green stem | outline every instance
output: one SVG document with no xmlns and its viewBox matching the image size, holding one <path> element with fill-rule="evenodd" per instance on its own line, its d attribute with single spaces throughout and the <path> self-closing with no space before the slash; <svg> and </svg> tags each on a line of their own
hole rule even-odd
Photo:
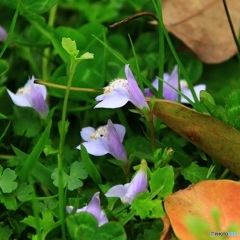
<svg viewBox="0 0 240 240">
<path fill-rule="evenodd" d="M 66 131 L 65 126 L 66 128 L 66 117 L 68 101 L 69 95 L 74 73 L 78 62 L 74 60 L 76 59 L 71 58 L 70 70 L 67 87 L 65 94 L 63 106 L 62 116 L 60 132 L 60 141 L 59 145 L 58 162 L 58 172 L 59 184 L 58 188 L 59 200 L 59 216 L 61 224 L 62 236 L 62 240 L 66 240 L 65 219 L 65 200 L 64 196 L 63 175 L 63 152 L 65 141 Z"/>
<path fill-rule="evenodd" d="M 63 89 L 66 90 L 67 88 L 67 86 L 56 84 L 48 82 L 46 82 L 39 80 L 38 80 L 33 81 L 38 84 L 45 85 L 45 86 L 59 89 Z M 72 91 L 88 92 L 97 93 L 101 93 L 104 91 L 102 90 L 88 88 L 84 88 L 72 87 L 70 85 L 69 89 Z"/>
<path fill-rule="evenodd" d="M 45 80 L 49 78 L 50 69 L 49 68 L 49 60 L 50 54 L 51 52 L 49 47 L 45 49 L 44 50 L 43 54 L 42 71 L 42 78 Z M 53 28 L 55 20 L 57 8 L 58 7 L 57 2 L 51 9 L 50 11 L 48 23 L 49 26 Z"/>
<path fill-rule="evenodd" d="M 164 69 L 164 58 L 165 60 L 164 51 L 164 33 L 161 24 L 158 24 L 159 43 L 159 69 L 158 74 L 159 78 L 163 79 Z M 157 14 L 158 21 L 162 22 L 162 0 L 158 1 L 157 2 L 157 3 L 153 0 L 153 4 Z M 158 87 L 157 96 L 158 98 L 162 98 L 163 88 L 163 82 L 158 81 Z"/>
</svg>

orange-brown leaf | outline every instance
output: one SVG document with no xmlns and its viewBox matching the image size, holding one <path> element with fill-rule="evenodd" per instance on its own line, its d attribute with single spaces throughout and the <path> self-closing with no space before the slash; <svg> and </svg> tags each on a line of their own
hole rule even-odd
<svg viewBox="0 0 240 240">
<path fill-rule="evenodd" d="M 185 222 L 186 218 L 190 216 L 198 217 L 204 220 L 208 224 L 211 231 L 216 231 L 216 228 L 213 218 L 211 213 L 212 209 L 217 207 L 220 211 L 220 227 L 217 231 L 226 232 L 231 224 L 237 225 L 240 232 L 240 215 L 239 211 L 240 207 L 240 183 L 235 181 L 227 180 L 206 180 L 193 185 L 185 189 L 172 194 L 167 197 L 164 204 L 166 212 L 170 220 L 173 229 L 177 237 L 181 239 L 188 240 L 192 240 L 196 239 L 186 227 Z M 234 237 L 226 239 L 231 240 L 238 239 L 239 238 Z"/>
</svg>

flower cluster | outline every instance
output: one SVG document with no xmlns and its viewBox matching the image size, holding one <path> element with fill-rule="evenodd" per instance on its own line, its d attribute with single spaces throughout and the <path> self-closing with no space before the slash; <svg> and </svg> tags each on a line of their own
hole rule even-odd
<svg viewBox="0 0 240 240">
<path fill-rule="evenodd" d="M 35 78 L 33 76 L 32 78 L 28 80 L 24 87 L 19 89 L 16 94 L 12 93 L 8 88 L 7 91 L 8 93 L 14 103 L 15 104 L 21 107 L 30 107 L 37 111 L 41 116 L 46 116 L 48 113 L 48 108 L 46 102 L 47 91 L 45 86 L 38 84 L 34 83 Z"/>
</svg>

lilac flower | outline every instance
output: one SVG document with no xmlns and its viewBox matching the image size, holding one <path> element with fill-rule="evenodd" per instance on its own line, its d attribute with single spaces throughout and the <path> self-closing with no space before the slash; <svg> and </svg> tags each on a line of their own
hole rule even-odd
<svg viewBox="0 0 240 240">
<path fill-rule="evenodd" d="M 147 164 L 145 160 L 142 160 L 142 164 L 141 162 L 140 168 L 134 177 L 131 182 L 124 185 L 116 185 L 109 189 L 105 195 L 107 197 L 118 197 L 121 199 L 122 203 L 127 203 L 131 204 L 134 199 L 136 195 L 144 191 L 145 189 L 146 191 L 148 186 L 147 171 Z"/>
<path fill-rule="evenodd" d="M 48 112 L 48 108 L 46 102 L 45 103 L 47 92 L 46 87 L 42 85 L 34 83 L 35 78 L 33 76 L 32 78 L 28 80 L 24 87 L 19 89 L 16 94 L 12 93 L 11 91 L 7 89 L 9 95 L 14 103 L 15 104 L 21 107 L 31 107 L 37 111 L 40 115 L 45 116 L 46 116 Z"/>
<path fill-rule="evenodd" d="M 6 30 L 1 26 L 0 27 L 0 42 L 5 42 L 7 38 L 8 34 Z"/>
<path fill-rule="evenodd" d="M 125 65 L 125 70 L 126 78 L 128 79 L 117 79 L 111 82 L 108 86 L 104 88 L 104 92 L 103 94 L 96 97 L 96 101 L 102 101 L 96 105 L 95 108 L 116 108 L 124 106 L 128 101 L 132 102 L 134 105 L 140 109 L 143 109 L 145 106 L 148 110 L 150 108 L 149 107 L 142 92 L 141 91 L 134 77 L 130 68 L 129 69 L 129 65 Z"/>
<path fill-rule="evenodd" d="M 108 222 L 108 220 L 104 212 L 104 211 L 101 210 L 99 195 L 99 192 L 98 192 L 94 194 L 89 204 L 86 206 L 80 209 L 78 209 L 77 208 L 76 213 L 85 212 L 87 212 L 91 214 L 97 219 L 99 227 Z M 69 214 L 73 211 L 74 207 L 72 206 L 67 206 L 66 209 Z"/>
<path fill-rule="evenodd" d="M 82 143 L 85 147 L 88 153 L 95 156 L 100 156 L 104 155 L 108 153 L 110 154 L 118 160 L 127 161 L 127 157 L 123 144 L 122 144 L 124 136 L 126 132 L 125 128 L 123 125 L 117 124 L 113 124 L 111 120 L 108 120 L 108 121 L 107 125 L 103 126 L 100 127 L 95 130 L 94 128 L 90 127 L 86 127 L 82 129 L 80 133 L 82 138 L 86 142 Z M 81 149 L 81 148 L 80 144 L 77 148 L 77 149 Z"/>
<path fill-rule="evenodd" d="M 177 66 L 175 66 L 171 74 L 165 73 L 164 72 L 163 80 L 175 88 L 174 89 L 171 87 L 165 83 L 163 83 L 163 98 L 169 100 L 174 101 L 178 101 L 178 94 L 176 90 L 175 90 L 176 89 L 179 90 L 178 77 L 178 70 Z M 186 96 L 192 101 L 194 102 L 194 99 L 186 81 L 184 80 L 180 80 L 180 88 L 182 93 Z M 197 85 L 193 88 L 198 98 L 201 90 L 206 90 L 206 85 L 202 84 L 201 85 Z M 157 90 L 158 90 L 158 86 L 159 80 L 157 77 L 152 83 L 153 87 Z M 153 96 L 153 94 L 150 89 L 145 89 L 145 94 L 148 98 Z M 183 103 L 188 103 L 188 102 L 182 95 L 180 101 Z"/>
</svg>

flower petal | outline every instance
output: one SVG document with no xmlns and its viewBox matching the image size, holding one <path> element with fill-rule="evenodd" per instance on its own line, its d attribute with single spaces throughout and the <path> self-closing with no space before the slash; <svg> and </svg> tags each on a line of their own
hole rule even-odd
<svg viewBox="0 0 240 240">
<path fill-rule="evenodd" d="M 108 142 L 109 152 L 112 156 L 119 160 L 127 161 L 127 157 L 126 152 L 122 144 L 118 134 L 111 120 L 108 120 L 108 125 L 107 123 L 108 128 L 108 132 L 109 138 Z"/>
<path fill-rule="evenodd" d="M 82 131 L 81 129 L 80 134 L 82 138 L 84 141 L 88 141 L 91 140 L 90 136 L 95 133 L 95 129 L 92 127 L 84 127 L 86 128 L 82 128 Z"/>
<path fill-rule="evenodd" d="M 177 101 L 178 99 L 178 93 L 171 87 L 165 83 L 163 85 L 163 98 L 169 100 L 173 101 Z M 164 80 L 165 81 L 176 89 L 179 89 L 178 78 L 178 70 L 177 66 L 175 66 L 171 74 L 166 81 L 165 77 Z"/>
<path fill-rule="evenodd" d="M 200 91 L 205 90 L 206 90 L 206 86 L 205 84 L 202 84 L 194 86 L 194 90 L 199 100 L 200 96 Z M 184 95 L 188 97 L 190 100 L 194 102 L 194 99 L 192 94 L 190 90 L 191 89 L 186 88 L 182 88 L 181 91 Z M 181 103 L 190 103 L 183 97 L 181 97 Z"/>
<path fill-rule="evenodd" d="M 98 222 L 99 222 L 99 227 L 100 227 L 106 223 L 108 222 L 108 220 L 105 213 L 103 212 L 105 211 L 101 211 L 101 213 L 100 218 Z"/>
<path fill-rule="evenodd" d="M 107 191 L 105 195 L 107 197 L 117 197 L 121 198 L 125 196 L 127 192 L 126 188 L 124 187 L 126 186 L 121 185 L 117 185 L 115 186 L 114 186 Z"/>
<path fill-rule="evenodd" d="M 86 149 L 89 154 L 96 156 L 102 156 L 108 153 L 109 153 L 109 149 L 107 149 L 105 144 L 102 143 L 104 142 L 100 140 L 102 139 L 97 139 L 95 140 L 94 140 L 87 142 L 82 143 Z M 78 149 L 80 150 L 81 148 L 80 144 L 77 148 Z"/>
<path fill-rule="evenodd" d="M 124 137 L 126 132 L 126 128 L 122 125 L 120 124 L 113 124 L 116 130 L 121 142 L 123 142 Z"/>
<path fill-rule="evenodd" d="M 134 105 L 140 109 L 143 109 L 145 106 L 148 110 L 149 108 L 149 107 L 144 96 L 137 83 L 128 64 L 126 65 L 125 66 L 125 73 L 128 81 L 129 91 L 130 100 Z"/>
<path fill-rule="evenodd" d="M 99 196 L 99 192 L 98 192 L 94 194 L 91 200 L 87 206 L 86 205 L 86 209 L 85 211 L 90 213 L 95 216 L 98 221 L 99 221 L 101 212 L 101 209 Z"/>
<path fill-rule="evenodd" d="M 118 89 L 120 90 L 115 90 L 110 93 L 106 94 L 103 94 L 97 97 L 96 98 L 97 101 L 101 101 L 101 102 L 97 104 L 94 108 L 112 108 L 112 109 L 121 107 L 125 105 L 129 100 L 129 98 L 126 94 L 126 92 L 122 89 Z"/>
<path fill-rule="evenodd" d="M 11 92 L 11 91 L 7 89 L 7 91 L 14 104 L 21 107 L 31 107 L 31 103 L 29 101 L 25 96 L 26 95 L 20 94 L 15 94 Z"/>
</svg>

